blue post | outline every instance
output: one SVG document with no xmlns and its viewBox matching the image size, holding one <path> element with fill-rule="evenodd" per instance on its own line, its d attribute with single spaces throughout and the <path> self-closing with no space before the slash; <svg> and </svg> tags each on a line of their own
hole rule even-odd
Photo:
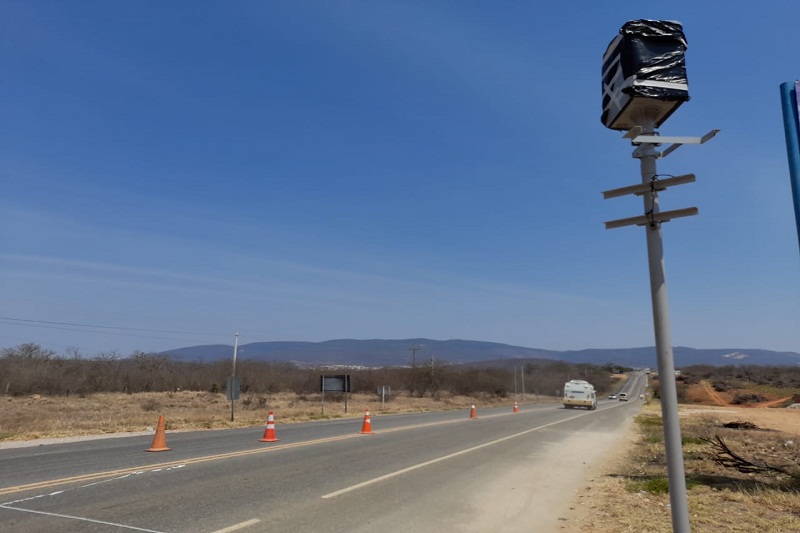
<svg viewBox="0 0 800 533">
<path fill-rule="evenodd" d="M 798 108 L 800 101 L 797 97 L 800 81 L 782 83 L 780 87 L 783 112 L 785 133 L 788 157 L 790 176 L 799 242 L 800 242 L 800 121 L 798 117 Z"/>
</svg>

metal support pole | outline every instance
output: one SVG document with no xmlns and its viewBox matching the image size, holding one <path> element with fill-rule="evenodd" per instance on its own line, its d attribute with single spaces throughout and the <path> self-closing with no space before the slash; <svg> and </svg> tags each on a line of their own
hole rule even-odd
<svg viewBox="0 0 800 533">
<path fill-rule="evenodd" d="M 799 82 L 787 82 L 780 85 L 783 115 L 791 184 L 798 237 L 800 243 L 800 122 L 799 113 L 800 101 L 797 96 L 797 89 Z"/>
<path fill-rule="evenodd" d="M 686 488 L 684 460 L 683 460 L 672 344 L 671 338 L 661 230 L 659 222 L 646 226 L 648 257 L 650 277 L 653 319 L 659 376 L 661 403 L 665 442 L 673 533 L 690 533 L 690 527 Z M 641 173 L 643 183 L 649 183 L 656 175 L 656 161 L 659 155 L 655 145 L 651 143 L 643 143 L 633 152 L 633 157 L 640 159 Z M 659 210 L 657 190 L 643 194 L 645 214 L 656 214 Z M 654 119 L 644 117 L 640 123 L 645 133 L 653 133 L 655 129 Z"/>
<path fill-rule="evenodd" d="M 515 364 L 514 368 L 514 372 L 513 374 L 514 380 L 514 399 L 517 400 L 518 391 L 517 390 L 517 367 Z"/>
<path fill-rule="evenodd" d="M 234 382 L 236 366 L 236 362 L 238 346 L 238 340 L 239 332 L 237 331 L 235 335 L 235 342 L 233 356 L 233 360 L 231 378 L 231 386 L 234 387 Z M 231 397 L 231 417 L 230 419 L 233 423 L 234 419 L 234 391 L 232 390 L 230 391 Z"/>
</svg>

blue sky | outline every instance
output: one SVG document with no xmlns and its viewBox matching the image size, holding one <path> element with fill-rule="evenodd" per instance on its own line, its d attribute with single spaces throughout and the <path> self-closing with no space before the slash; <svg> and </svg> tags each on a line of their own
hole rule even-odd
<svg viewBox="0 0 800 533">
<path fill-rule="evenodd" d="M 626 21 L 641 18 L 682 21 L 689 45 L 686 58 L 691 98 L 659 129 L 662 135 L 698 136 L 718 127 L 722 132 L 705 146 L 685 146 L 659 162 L 660 174 L 696 173 L 698 181 L 661 194 L 662 210 L 698 206 L 701 215 L 663 225 L 673 344 L 698 348 L 759 348 L 800 352 L 800 268 L 778 86 L 800 77 L 792 40 L 800 11 L 797 2 L 669 2 L 645 8 L 632 2 L 60 2 L 3 1 L 0 7 L 1 112 L 0 143 L 0 348 L 34 341 L 61 354 L 70 346 L 84 353 L 154 351 L 203 344 L 259 341 L 400 338 L 469 339 L 559 350 L 654 345 L 644 228 L 604 229 L 603 221 L 642 214 L 640 198 L 602 199 L 601 192 L 641 181 L 630 143 L 601 125 L 600 66 L 607 45 Z"/>
</svg>

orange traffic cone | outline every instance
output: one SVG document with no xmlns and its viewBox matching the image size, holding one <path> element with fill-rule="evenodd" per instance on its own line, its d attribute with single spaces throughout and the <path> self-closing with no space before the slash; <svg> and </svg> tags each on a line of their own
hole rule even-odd
<svg viewBox="0 0 800 533">
<path fill-rule="evenodd" d="M 513 413 L 518 413 L 519 411 L 518 403 L 516 402 L 514 402 Z"/>
<path fill-rule="evenodd" d="M 166 446 L 165 423 L 165 418 L 162 414 L 159 419 L 155 435 L 152 443 L 151 448 L 147 449 L 146 452 L 151 452 L 170 451 L 171 449 Z"/>
<path fill-rule="evenodd" d="M 366 410 L 365 413 L 362 426 L 361 434 L 374 434 L 371 428 L 371 424 L 369 410 Z"/>
<path fill-rule="evenodd" d="M 474 403 L 471 407 L 470 416 L 471 419 L 478 419 L 475 406 Z"/>
<path fill-rule="evenodd" d="M 271 410 L 268 415 L 268 419 L 265 431 L 263 438 L 259 439 L 260 442 L 275 442 L 279 440 L 276 436 L 275 431 L 274 416 Z"/>
</svg>

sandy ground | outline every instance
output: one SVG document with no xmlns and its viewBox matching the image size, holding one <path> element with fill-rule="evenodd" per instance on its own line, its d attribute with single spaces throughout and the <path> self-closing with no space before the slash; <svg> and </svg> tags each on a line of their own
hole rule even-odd
<svg viewBox="0 0 800 533">
<path fill-rule="evenodd" d="M 708 416 L 721 423 L 740 421 L 749 421 L 764 429 L 773 429 L 800 436 L 800 409 L 768 408 L 754 408 L 726 406 L 680 405 L 679 412 L 680 417 L 701 416 Z"/>
<path fill-rule="evenodd" d="M 538 453 L 521 466 L 496 477 L 487 486 L 482 486 L 472 505 L 480 510 L 474 521 L 461 531 L 468 533 L 520 533 L 565 531 L 581 504 L 581 495 L 587 484 L 610 468 L 617 457 L 616 449 L 622 443 L 628 440 L 632 434 L 633 420 L 629 420 L 615 432 L 595 432 L 588 435 L 583 432 L 543 452 Z"/>
</svg>

